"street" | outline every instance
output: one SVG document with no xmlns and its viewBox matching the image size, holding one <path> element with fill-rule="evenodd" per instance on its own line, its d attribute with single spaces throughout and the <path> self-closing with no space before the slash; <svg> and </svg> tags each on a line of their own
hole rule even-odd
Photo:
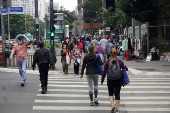
<svg viewBox="0 0 170 113">
<path fill-rule="evenodd" d="M 14 73 L 7 73 L 1 72 L 0 75 L 1 75 L 0 84 L 1 88 L 0 95 L 0 113 L 59 113 L 101 113 L 105 112 L 106 113 L 110 113 L 111 106 L 109 101 L 107 88 L 105 79 L 104 86 L 100 86 L 100 76 L 99 79 L 99 92 L 98 96 L 99 102 L 99 106 L 92 106 L 94 107 L 89 106 L 90 100 L 89 101 L 88 88 L 87 81 L 85 77 L 81 80 L 80 80 L 79 76 L 75 76 L 71 75 L 67 76 L 59 75 L 49 75 L 48 89 L 47 94 L 41 94 L 41 90 L 39 78 L 39 75 L 33 74 L 27 74 L 27 80 L 25 86 L 23 87 L 20 86 L 20 78 L 18 74 Z M 170 113 L 170 95 L 169 97 L 170 91 L 170 76 L 136 76 L 138 75 L 133 76 L 129 75 L 131 83 L 128 85 L 122 88 L 121 93 L 121 97 L 120 112 L 123 113 L 165 113 Z"/>
</svg>

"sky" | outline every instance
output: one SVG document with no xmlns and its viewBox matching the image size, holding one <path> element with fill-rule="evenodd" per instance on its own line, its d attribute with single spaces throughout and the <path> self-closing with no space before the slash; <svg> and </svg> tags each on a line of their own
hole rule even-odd
<svg viewBox="0 0 170 113">
<path fill-rule="evenodd" d="M 77 5 L 77 0 L 53 0 L 53 2 L 58 2 L 60 7 L 61 7 L 61 3 L 62 5 L 62 7 L 63 5 L 65 9 L 71 11 L 75 10 L 75 9 Z M 46 0 L 48 1 L 50 0 Z"/>
</svg>

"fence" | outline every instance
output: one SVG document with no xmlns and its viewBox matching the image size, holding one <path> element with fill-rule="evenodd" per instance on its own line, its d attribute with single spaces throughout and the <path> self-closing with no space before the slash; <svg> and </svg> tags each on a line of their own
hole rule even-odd
<svg viewBox="0 0 170 113">
<path fill-rule="evenodd" d="M 18 67 L 17 64 L 17 56 L 15 55 L 14 54 L 12 59 L 11 61 L 8 57 L 7 59 L 6 63 L 7 61 L 7 67 Z M 33 58 L 33 54 L 29 54 L 28 57 L 27 62 L 27 66 L 25 67 L 29 68 L 32 68 Z"/>
</svg>

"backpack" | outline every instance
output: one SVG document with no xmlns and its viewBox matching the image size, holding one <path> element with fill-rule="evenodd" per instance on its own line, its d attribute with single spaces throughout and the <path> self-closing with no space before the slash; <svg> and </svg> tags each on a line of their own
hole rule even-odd
<svg viewBox="0 0 170 113">
<path fill-rule="evenodd" d="M 108 80 L 118 80 L 122 78 L 122 71 L 118 62 L 118 60 L 114 61 L 116 60 L 113 61 L 109 63 L 109 68 L 107 72 L 107 76 Z"/>
</svg>

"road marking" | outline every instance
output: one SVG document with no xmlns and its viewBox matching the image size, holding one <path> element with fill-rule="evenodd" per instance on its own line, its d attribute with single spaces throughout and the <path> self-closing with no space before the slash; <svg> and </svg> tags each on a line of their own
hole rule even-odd
<svg viewBox="0 0 170 113">
<path fill-rule="evenodd" d="M 155 100 L 167 99 L 165 100 L 170 100 L 170 96 L 165 96 L 167 97 L 163 96 L 149 96 L 139 97 L 141 96 L 136 97 L 132 96 L 133 97 L 127 96 L 129 97 L 121 97 L 121 99 L 126 100 L 141 100 L 139 99 L 143 100 L 148 99 L 153 100 L 157 99 Z M 82 95 L 78 94 L 80 95 L 72 94 L 37 94 L 38 97 L 89 97 L 89 95 Z M 103 95 L 99 95 L 98 98 L 109 98 L 109 96 Z"/>
<path fill-rule="evenodd" d="M 157 78 L 140 78 L 128 77 L 131 79 L 135 79 L 144 80 L 142 79 L 146 80 L 144 79 L 148 80 L 150 79 L 153 80 L 160 80 L 165 79 L 166 80 L 170 80 L 170 78 L 161 78 L 163 77 Z M 70 79 L 74 78 L 72 79 L 77 78 L 79 79 L 79 76 L 75 76 L 67 77 L 66 76 L 62 77 L 53 77 L 49 76 L 51 77 L 47 77 L 49 78 L 53 79 L 51 78 L 63 79 L 67 79 L 70 78 L 68 79 L 72 78 Z M 101 77 L 98 78 L 101 79 Z"/>
<path fill-rule="evenodd" d="M 170 86 L 128 86 L 128 85 L 125 87 L 122 88 L 129 89 L 133 88 L 137 89 L 144 88 L 149 89 L 147 88 L 158 89 L 170 89 Z M 82 87 L 80 88 L 88 87 L 88 85 L 67 85 L 53 84 L 48 84 L 49 87 L 75 87 L 73 88 L 77 87 L 79 88 Z M 108 88 L 105 86 L 97 86 L 100 88 Z M 40 84 L 39 86 L 41 86 Z"/>
<path fill-rule="evenodd" d="M 156 94 L 154 93 L 163 94 L 170 93 L 170 91 L 164 90 L 153 90 L 155 91 L 150 90 L 148 91 L 123 91 L 119 92 L 122 94 L 125 93 L 125 94 L 129 93 L 140 94 L 138 93 L 145 94 L 149 94 L 153 93 Z M 78 89 L 80 90 L 72 89 L 48 89 L 49 92 L 90 92 L 87 90 L 82 90 Z M 108 90 L 101 90 L 103 89 L 99 90 L 99 92 L 106 93 L 108 93 Z M 40 91 L 42 91 L 42 89 L 37 90 Z"/>
<path fill-rule="evenodd" d="M 134 85 L 140 84 L 149 85 L 167 85 L 165 84 L 169 85 L 168 84 L 170 85 L 170 83 L 168 82 L 143 82 L 141 83 L 137 82 L 135 83 L 131 82 L 130 85 L 133 84 L 131 85 L 135 84 Z M 48 83 L 54 83 L 67 84 L 89 84 L 86 82 L 72 82 L 68 81 L 68 82 L 54 81 L 48 81 Z M 100 81 L 99 80 L 99 82 L 100 82 Z"/>
<path fill-rule="evenodd" d="M 164 105 L 170 104 L 170 102 L 168 101 L 151 101 L 153 102 L 149 101 L 122 101 L 119 103 L 124 104 L 130 105 L 137 104 L 144 104 L 157 105 L 157 104 L 161 105 L 162 104 L 166 104 Z M 36 103 L 89 103 L 89 100 L 35 100 Z M 110 104 L 110 101 L 100 101 L 99 99 L 99 103 L 106 104 Z"/>
<path fill-rule="evenodd" d="M 76 110 L 82 111 L 86 110 L 90 111 L 88 110 L 100 111 L 104 111 L 106 110 L 108 111 L 112 108 L 108 107 L 98 107 L 100 106 L 92 107 L 83 107 L 79 106 L 69 107 L 55 106 L 33 106 L 33 110 L 62 110 L 66 111 L 69 110 L 78 111 Z M 120 106 L 120 111 L 162 111 L 160 112 L 165 111 L 170 111 L 170 108 L 121 108 Z"/>
<path fill-rule="evenodd" d="M 83 81 L 87 81 L 85 78 L 81 80 L 79 78 L 77 79 L 49 79 L 47 80 L 54 81 L 77 81 L 77 80 L 85 82 Z M 164 82 L 162 81 L 170 82 L 170 80 L 160 80 L 162 79 L 156 80 L 132 80 L 130 79 L 131 82 L 134 82 L 132 81 L 137 82 L 146 82 L 144 81 L 152 82 L 150 81 L 155 82 Z M 99 80 L 100 80 L 100 79 L 99 78 Z"/>
</svg>

